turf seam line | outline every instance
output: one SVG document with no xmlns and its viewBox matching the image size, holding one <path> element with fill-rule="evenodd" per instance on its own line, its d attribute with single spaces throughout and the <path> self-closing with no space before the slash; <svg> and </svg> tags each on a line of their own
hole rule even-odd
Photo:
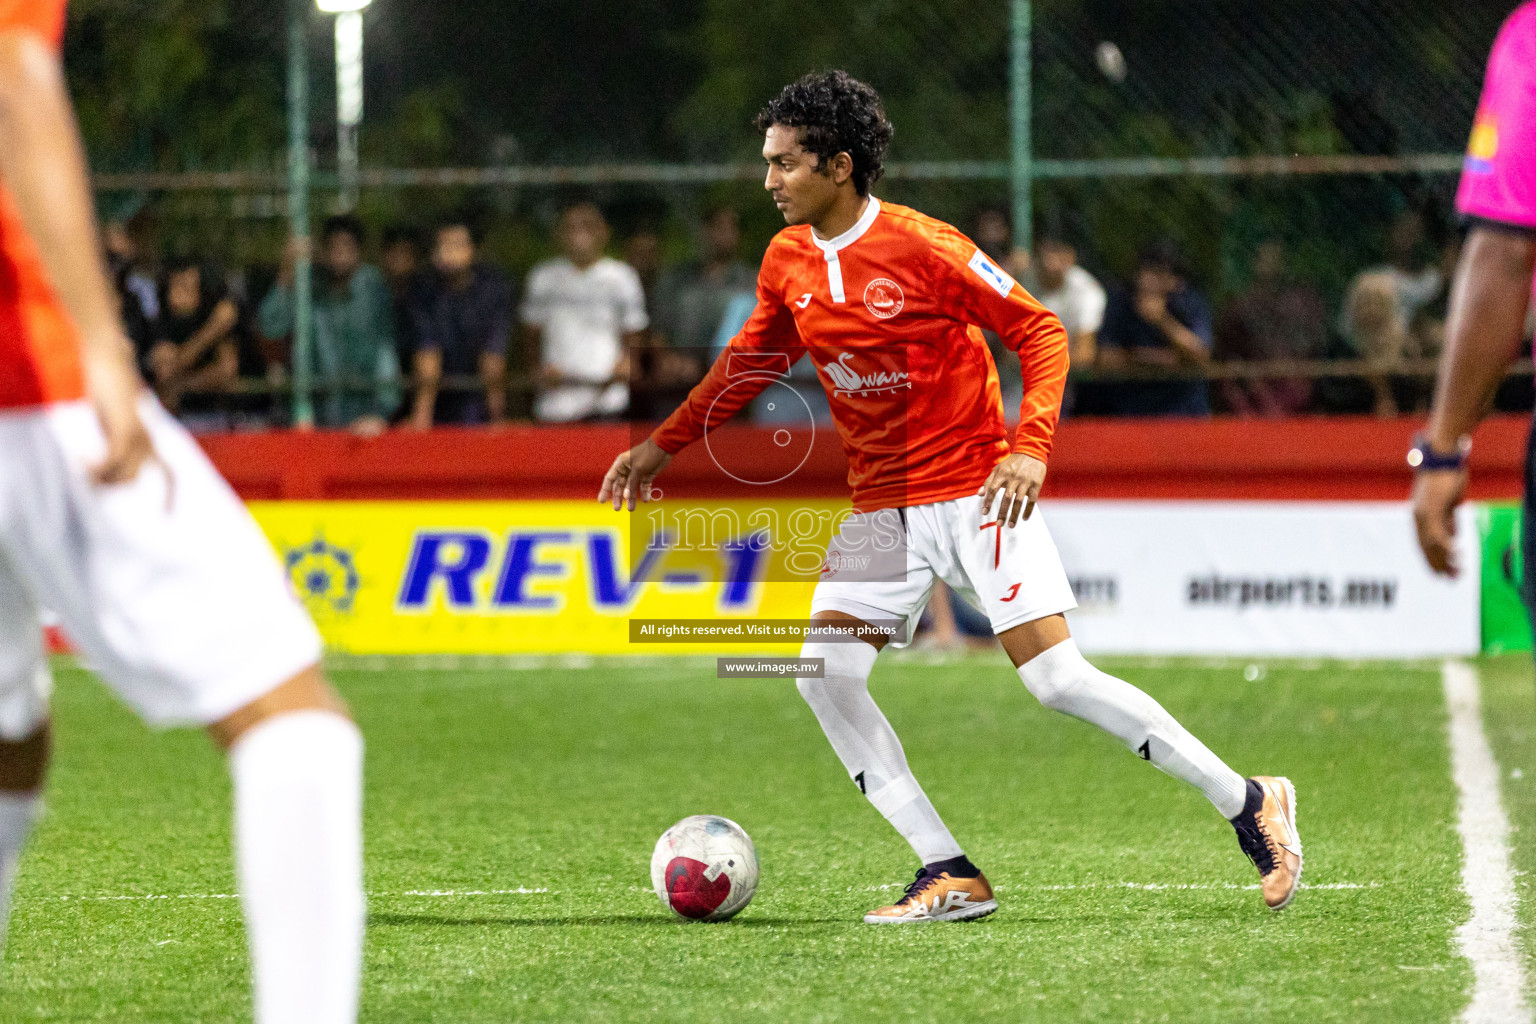
<svg viewBox="0 0 1536 1024">
<path fill-rule="evenodd" d="M 1509 848 L 1510 824 L 1501 800 L 1500 781 L 1502 776 L 1483 727 L 1479 681 L 1475 668 L 1463 662 L 1448 659 L 1442 666 L 1443 691 L 1449 715 L 1448 734 L 1453 778 L 1458 792 L 1457 828 L 1463 847 L 1462 885 L 1471 906 L 1471 917 L 1455 931 L 1459 948 L 1474 970 L 1471 997 L 1460 1018 L 1464 1024 L 1530 1024 L 1532 1011 L 1525 999 L 1522 958 L 1517 939 L 1516 897 Z"/>
<path fill-rule="evenodd" d="M 713 654 L 590 655 L 586 654 L 416 655 L 375 655 L 333 653 L 325 655 L 325 668 L 334 671 L 367 674 L 410 672 L 540 671 L 554 669 L 579 670 L 623 668 L 660 668 L 666 666 L 713 667 L 719 655 Z M 1223 656 L 1211 658 L 1174 658 L 1158 657 L 1135 659 L 1132 663 L 1149 670 L 1188 666 L 1207 669 L 1240 671 L 1251 664 L 1269 666 L 1281 671 L 1318 672 L 1346 668 L 1394 666 L 1407 670 L 1437 671 L 1438 662 L 1423 659 L 1349 660 L 1270 658 L 1246 656 Z M 1005 666 L 1007 661 L 986 652 L 959 659 L 937 658 L 920 654 L 906 654 L 896 659 L 897 663 L 929 667 L 966 661 L 993 662 Z M 1105 655 L 1106 662 L 1125 663 L 1128 659 L 1122 656 Z"/>
<path fill-rule="evenodd" d="M 64 895 L 20 897 L 16 902 L 147 902 L 177 900 L 216 900 L 239 899 L 239 893 L 187 893 L 181 894 Z M 371 892 L 365 894 L 366 898 L 373 899 L 415 897 L 467 897 L 513 895 L 549 894 L 557 891 L 542 887 L 533 888 L 519 887 L 510 889 L 456 890 L 411 890 L 396 892 Z"/>
<path fill-rule="evenodd" d="M 1192 883 L 1089 882 L 1079 883 L 1024 885 L 1001 883 L 993 886 L 994 891 L 1059 891 L 1092 890 L 1185 891 L 1224 890 L 1254 891 L 1261 888 L 1261 884 L 1213 883 Z M 1366 882 L 1300 883 L 1299 888 L 1316 891 L 1323 890 L 1365 890 L 1382 888 L 1382 881 Z M 905 888 L 900 882 L 864 887 L 862 891 L 876 892 Z M 855 891 L 853 886 L 846 891 Z"/>
<path fill-rule="evenodd" d="M 994 888 L 998 891 L 1061 891 L 1107 889 L 1122 889 L 1152 891 L 1171 890 L 1257 890 L 1258 884 L 1212 883 L 1148 883 L 1130 882 L 1098 883 L 1090 882 L 1047 885 L 1020 885 L 1000 884 Z M 47 895 L 18 897 L 17 902 L 152 902 L 178 900 L 227 900 L 240 898 L 238 893 L 185 893 L 181 894 L 145 894 Z M 413 898 L 448 898 L 489 896 L 558 894 L 557 889 L 520 887 L 507 889 L 435 890 L 416 889 L 400 891 L 366 893 L 368 899 Z M 1381 888 L 1383 882 L 1366 882 L 1302 883 L 1302 888 L 1314 890 L 1361 890 Z M 864 887 L 860 890 L 873 892 L 902 887 L 894 884 Z M 629 886 L 631 892 L 649 892 L 649 887 Z M 853 886 L 845 891 L 855 891 Z"/>
</svg>

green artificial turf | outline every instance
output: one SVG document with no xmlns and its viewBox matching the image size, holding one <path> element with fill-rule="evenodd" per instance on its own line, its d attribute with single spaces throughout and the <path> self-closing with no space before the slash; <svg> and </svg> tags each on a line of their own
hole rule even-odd
<svg viewBox="0 0 1536 1024">
<path fill-rule="evenodd" d="M 908 927 L 862 925 L 864 911 L 898 896 L 917 865 L 909 850 L 858 794 L 789 681 L 714 679 L 713 665 L 694 660 L 568 668 L 335 671 L 368 739 L 366 845 L 370 908 L 362 1018 L 375 1022 L 632 1021 L 1451 1021 L 1464 1003 L 1471 976 L 1451 937 L 1466 914 L 1437 666 L 1267 663 L 1261 679 L 1245 679 L 1245 664 L 1114 660 L 1104 666 L 1145 688 L 1243 773 L 1288 774 L 1297 784 L 1308 888 L 1280 915 L 1265 910 L 1230 830 L 1198 793 L 1161 774 L 1097 731 L 1039 708 L 998 654 L 942 665 L 882 659 L 872 689 L 903 738 L 914 770 L 961 842 L 996 886 L 1002 910 L 982 922 Z M 236 900 L 230 853 L 227 782 L 219 758 L 199 733 L 150 735 L 81 671 L 59 671 L 57 762 L 45 820 L 24 864 L 0 991 L 0 1021 L 223 1021 L 248 1019 L 247 969 Z M 755 838 L 763 872 L 757 899 L 732 923 L 691 925 L 674 920 L 649 889 L 648 864 L 654 839 L 675 820 L 694 813 L 726 814 Z M 1527 797 L 1536 780 L 1529 726 L 1497 743 L 1525 757 Z M 1517 712 L 1531 718 L 1528 664 L 1522 700 Z"/>
</svg>

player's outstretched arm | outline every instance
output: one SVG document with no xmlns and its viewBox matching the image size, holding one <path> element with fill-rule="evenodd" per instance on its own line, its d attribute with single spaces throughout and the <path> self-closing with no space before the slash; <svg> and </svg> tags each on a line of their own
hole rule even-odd
<svg viewBox="0 0 1536 1024">
<path fill-rule="evenodd" d="M 625 508 L 631 511 L 635 510 L 637 496 L 642 503 L 652 501 L 652 484 L 661 471 L 669 464 L 673 457 L 648 438 L 630 450 L 620 453 L 605 476 L 597 500 L 601 503 L 611 503 L 615 511 Z"/>
<path fill-rule="evenodd" d="M 637 495 L 641 502 L 654 501 L 650 485 L 676 453 L 724 423 L 793 366 L 805 350 L 791 315 L 776 291 L 764 285 L 760 276 L 756 305 L 747 322 L 684 401 L 645 441 L 617 457 L 604 479 L 598 501 L 634 510 Z"/>
<path fill-rule="evenodd" d="M 106 455 L 94 471 L 97 481 L 109 484 L 131 480 L 152 453 L 152 445 L 136 410 L 141 383 L 133 364 L 132 349 L 119 324 L 94 222 L 85 160 L 58 56 L 44 39 L 33 32 L 21 29 L 0 32 L 0 159 L 0 177 L 15 204 L 52 283 L 80 335 L 87 387 L 106 439 Z"/>
<path fill-rule="evenodd" d="M 1457 269 L 1447 317 L 1446 339 L 1425 439 L 1436 453 L 1452 454 L 1488 411 L 1495 390 L 1520 349 L 1536 256 L 1536 235 L 1481 226 L 1471 230 Z M 1455 577 L 1459 571 L 1454 551 L 1455 510 L 1465 491 L 1468 475 L 1464 469 L 1422 470 L 1416 473 L 1412 494 L 1413 510 L 1420 546 L 1430 567 L 1438 573 Z"/>
<path fill-rule="evenodd" d="M 1068 366 L 1068 338 L 1060 320 L 986 257 L 973 242 L 947 225 L 934 237 L 929 259 L 933 277 L 944 298 L 965 322 L 991 329 L 1019 355 L 1024 393 L 1011 454 L 995 465 L 981 489 L 983 521 L 993 520 L 992 507 L 997 501 L 996 522 L 1012 527 L 1031 516 L 1046 475 L 1046 465 L 1058 419 Z"/>
</svg>

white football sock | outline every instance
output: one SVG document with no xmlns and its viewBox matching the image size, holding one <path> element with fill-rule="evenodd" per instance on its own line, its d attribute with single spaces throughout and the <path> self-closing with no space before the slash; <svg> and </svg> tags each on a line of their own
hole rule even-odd
<svg viewBox="0 0 1536 1024">
<path fill-rule="evenodd" d="M 22 851 L 35 823 L 42 814 L 42 799 L 36 792 L 0 791 L 0 950 L 3 950 L 10 911 L 11 895 Z"/>
<path fill-rule="evenodd" d="M 866 796 L 908 842 L 924 864 L 959 856 L 963 853 L 910 771 L 898 737 L 868 692 L 868 678 L 879 652 L 868 643 L 807 643 L 802 647 L 801 657 L 824 659 L 824 678 L 799 678 L 796 683 L 849 774 Z"/>
<path fill-rule="evenodd" d="M 1132 750 L 1166 773 L 1198 787 L 1223 816 L 1230 819 L 1242 811 L 1246 797 L 1246 781 L 1183 727 L 1151 697 L 1130 684 L 1094 668 L 1080 654 L 1074 640 L 1068 638 L 1017 669 L 1026 687 L 1043 705 L 1093 724 L 1120 739 Z"/>
<path fill-rule="evenodd" d="M 283 713 L 257 724 L 235 742 L 229 756 L 234 785 L 238 874 L 253 961 L 257 1024 L 352 1024 L 356 1021 L 364 916 L 361 862 L 361 795 L 362 739 L 354 723 L 338 714 L 318 710 Z"/>
</svg>

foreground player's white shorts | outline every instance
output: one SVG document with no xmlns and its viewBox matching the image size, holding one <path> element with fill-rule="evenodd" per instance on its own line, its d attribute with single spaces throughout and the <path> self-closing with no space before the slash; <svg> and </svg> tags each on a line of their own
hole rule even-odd
<svg viewBox="0 0 1536 1024">
<path fill-rule="evenodd" d="M 905 621 L 905 637 L 891 645 L 900 648 L 910 642 L 937 578 L 987 615 L 995 634 L 1030 621 L 1074 609 L 1077 604 L 1039 504 L 1028 521 L 1021 518 L 1015 527 L 999 526 L 995 520 L 983 521 L 979 494 L 942 502 L 855 514 L 846 519 L 830 545 L 812 601 L 812 613 L 832 609 L 866 620 Z"/>
<path fill-rule="evenodd" d="M 102 487 L 89 480 L 89 468 L 101 459 L 105 443 L 93 410 L 87 402 L 63 403 L 39 409 L 0 411 L 0 736 L 8 738 L 46 711 L 47 671 L 40 637 L 39 606 L 52 609 L 85 661 L 150 724 L 212 724 L 319 661 L 321 641 L 258 526 L 189 435 L 151 398 L 139 407 L 157 454 L 129 484 Z"/>
</svg>

